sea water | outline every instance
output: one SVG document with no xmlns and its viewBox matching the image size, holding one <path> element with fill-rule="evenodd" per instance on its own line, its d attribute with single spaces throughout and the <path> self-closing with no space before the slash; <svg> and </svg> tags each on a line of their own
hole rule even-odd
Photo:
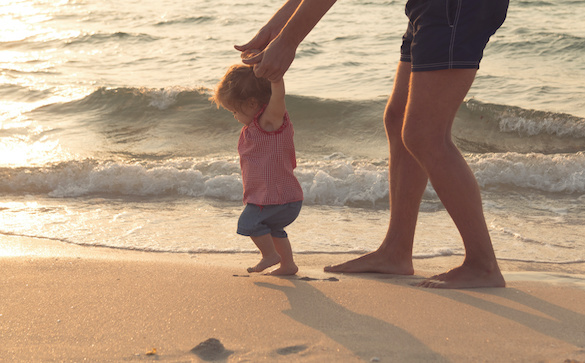
<svg viewBox="0 0 585 363">
<path fill-rule="evenodd" d="M 207 98 L 228 66 L 240 60 L 232 45 L 246 43 L 280 6 L 280 1 L 186 0 L 148 0 L 117 2 L 108 0 L 4 0 L 0 5 L 0 206 L 0 235 L 33 237 L 81 245 L 180 253 L 232 253 L 257 251 L 249 239 L 235 234 L 237 219 L 242 209 L 242 187 L 236 145 L 241 126 L 228 112 L 214 108 Z M 489 42 L 477 78 L 455 120 L 453 135 L 481 186 L 485 214 L 498 259 L 571 265 L 585 262 L 585 23 L 581 22 L 585 2 L 570 0 L 549 1 L 512 1 L 507 20 Z M 296 59 L 286 75 L 287 105 L 295 130 L 298 164 L 296 172 L 306 197 L 300 217 L 288 229 L 295 253 L 360 253 L 376 249 L 385 235 L 388 222 L 388 149 L 381 118 L 398 62 L 401 37 L 407 27 L 403 1 L 375 0 L 368 1 L 344 0 L 337 3 L 297 49 Z M 423 195 L 414 248 L 415 259 L 464 254 L 464 249 L 456 229 L 430 184 Z"/>
</svg>

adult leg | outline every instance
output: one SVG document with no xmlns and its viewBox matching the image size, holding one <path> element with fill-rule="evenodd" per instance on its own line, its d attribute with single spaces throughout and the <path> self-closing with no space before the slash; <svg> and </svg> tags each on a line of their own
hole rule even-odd
<svg viewBox="0 0 585 363">
<path fill-rule="evenodd" d="M 389 226 L 385 239 L 379 248 L 371 253 L 338 265 L 325 267 L 325 271 L 332 272 L 374 272 L 394 274 L 410 275 L 414 273 L 412 262 L 412 251 L 415 228 L 421 199 L 427 184 L 427 177 L 422 168 L 405 147 L 402 140 L 402 131 L 406 106 L 408 98 L 411 73 L 411 62 L 399 62 L 393 90 L 385 110 L 384 119 L 390 154 L 389 163 L 389 182 L 390 216 Z"/>
<path fill-rule="evenodd" d="M 404 143 L 426 172 L 437 194 L 460 232 L 466 251 L 466 255 L 462 266 L 423 282 L 420 286 L 431 287 L 458 288 L 506 286 L 498 266 L 483 213 L 480 191 L 475 178 L 467 163 L 451 139 L 451 129 L 456 113 L 473 82 L 476 73 L 476 69 L 452 69 L 429 72 L 417 72 L 412 74 L 403 134 Z"/>
</svg>

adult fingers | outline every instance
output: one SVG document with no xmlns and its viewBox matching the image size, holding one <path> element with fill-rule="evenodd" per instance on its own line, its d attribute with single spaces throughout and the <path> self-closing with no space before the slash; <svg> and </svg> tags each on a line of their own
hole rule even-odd
<svg viewBox="0 0 585 363">
<path fill-rule="evenodd" d="M 250 59 L 251 58 L 256 57 L 258 54 L 263 53 L 260 50 L 256 49 L 249 49 L 251 50 L 246 50 L 241 53 L 241 56 L 242 60 Z"/>
<path fill-rule="evenodd" d="M 249 49 L 250 49 L 250 43 L 252 42 L 249 42 L 243 45 L 234 45 L 234 48 L 239 51 L 243 52 Z"/>
<path fill-rule="evenodd" d="M 255 49 L 262 50 L 268 45 L 271 39 L 267 33 L 262 31 L 259 31 L 248 43 L 241 45 L 234 45 L 234 48 L 239 51 L 243 51 Z"/>
<path fill-rule="evenodd" d="M 242 62 L 249 65 L 261 63 L 262 60 L 264 55 L 264 52 L 254 53 L 255 52 L 251 52 L 247 53 L 246 52 L 242 53 Z"/>
</svg>

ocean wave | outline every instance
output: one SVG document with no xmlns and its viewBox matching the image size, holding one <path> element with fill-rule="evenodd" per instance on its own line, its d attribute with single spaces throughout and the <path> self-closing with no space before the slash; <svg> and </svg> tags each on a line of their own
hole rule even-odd
<svg viewBox="0 0 585 363">
<path fill-rule="evenodd" d="M 555 29 L 548 31 L 539 27 L 533 28 L 525 25 L 513 28 L 513 33 L 518 36 L 513 37 L 499 38 L 490 43 L 490 48 L 515 56 L 536 55 L 546 57 L 563 57 L 563 59 L 571 59 L 571 57 L 580 57 L 583 51 L 585 43 L 585 37 L 565 32 L 560 32 Z"/>
<path fill-rule="evenodd" d="M 156 36 L 144 33 L 131 33 L 119 31 L 117 32 L 101 32 L 85 33 L 78 31 L 74 32 L 57 32 L 46 34 L 33 35 L 17 41 L 0 42 L 3 49 L 17 49 L 21 48 L 25 50 L 41 50 L 82 45 L 94 46 L 99 45 L 119 44 L 120 42 L 131 43 L 147 43 L 159 40 L 160 38 Z"/>
<path fill-rule="evenodd" d="M 123 40 L 126 42 L 152 42 L 158 40 L 159 38 L 155 36 L 149 34 L 141 33 L 130 33 L 118 31 L 118 32 L 107 33 L 103 33 L 99 32 L 95 33 L 82 34 L 73 38 L 66 40 L 65 45 L 68 46 L 79 44 L 90 44 L 94 45 L 111 42 L 113 40 L 118 41 Z"/>
<path fill-rule="evenodd" d="M 155 26 L 169 26 L 179 24 L 188 24 L 188 25 L 205 23 L 211 21 L 215 20 L 217 18 L 210 16 L 192 16 L 190 17 L 180 17 L 180 18 L 161 21 L 155 24 Z"/>
<path fill-rule="evenodd" d="M 573 54 L 581 54 L 585 46 L 585 37 L 572 35 L 572 34 L 549 32 L 551 33 L 541 33 L 537 34 L 537 38 L 539 38 L 540 47 L 542 47 L 541 55 L 553 55 L 557 56 L 562 53 L 565 56 L 569 56 Z"/>
<path fill-rule="evenodd" d="M 580 152 L 575 154 L 554 154 L 550 155 L 533 153 L 529 154 L 511 153 L 499 153 L 476 155 L 470 155 L 468 161 L 480 185 L 484 186 L 497 185 L 505 185 L 525 189 L 531 189 L 554 193 L 585 193 L 585 153 Z"/>
<path fill-rule="evenodd" d="M 224 158 L 199 159 L 181 158 L 146 162 L 100 161 L 92 159 L 65 162 L 39 167 L 0 168 L 0 193 L 17 195 L 38 194 L 59 198 L 99 195 L 105 197 L 141 197 L 208 198 L 231 201 L 242 200 L 242 185 L 238 157 Z M 300 159 L 295 173 L 304 191 L 306 204 L 313 205 L 350 206 L 368 208 L 388 207 L 388 193 L 387 161 L 357 160 L 332 158 L 317 160 Z M 529 189 L 554 193 L 585 193 L 585 154 L 567 155 L 556 155 L 503 153 L 467 155 L 468 161 L 480 185 L 484 188 L 497 187 L 503 185 L 520 190 Z M 429 183 L 424 198 L 430 200 L 438 200 L 432 187 Z"/>
<path fill-rule="evenodd" d="M 53 96 L 54 90 L 50 88 L 46 89 L 36 89 L 26 86 L 19 85 L 15 84 L 0 84 L 0 96 L 3 101 L 8 100 L 22 102 L 35 102 L 47 99 Z M 4 71 L 0 69 L 0 72 Z"/>
<path fill-rule="evenodd" d="M 453 136 L 464 150 L 472 152 L 485 152 L 556 153 L 573 153 L 585 150 L 585 119 L 567 114 L 525 109 L 518 107 L 486 103 L 471 99 L 462 104 L 453 127 Z"/>
<path fill-rule="evenodd" d="M 67 149 L 71 154 L 94 155 L 96 160 L 106 160 L 108 156 L 127 157 L 127 161 L 180 157 L 214 157 L 221 154 L 234 157 L 240 126 L 229 112 L 217 108 L 208 100 L 211 90 L 204 88 L 168 87 L 164 88 L 101 87 L 82 98 L 68 102 L 44 105 L 26 114 L 30 121 L 42 125 L 48 140 L 57 140 L 64 145 L 82 146 L 83 150 Z M 461 106 L 452 129 L 453 139 L 463 152 L 476 154 L 476 158 L 492 159 L 490 164 L 501 158 L 499 166 L 508 168 L 506 161 L 512 155 L 526 161 L 519 165 L 533 164 L 534 155 L 540 155 L 538 164 L 552 165 L 554 169 L 569 162 L 568 169 L 559 170 L 560 175 L 579 177 L 569 173 L 581 167 L 582 153 L 585 149 L 585 119 L 566 114 L 545 112 L 482 102 L 470 98 Z M 382 118 L 385 102 L 379 99 L 366 101 L 337 100 L 289 95 L 285 101 L 295 128 L 295 141 L 298 157 L 317 160 L 336 154 L 355 160 L 384 160 L 388 158 L 387 144 Z M 583 187 L 576 181 L 564 186 L 535 186 L 543 190 L 565 190 L 569 192 L 579 191 Z M 568 160 L 562 163 L 546 161 L 556 154 Z M 486 177 L 486 185 L 500 183 L 492 177 Z M 537 178 L 544 169 L 538 166 L 532 173 Z M 81 134 L 89 142 L 81 144 L 78 140 Z M 523 181 L 511 183 L 522 186 Z M 542 180 L 553 180 L 548 176 Z"/>
<path fill-rule="evenodd" d="M 475 117 L 479 117 L 486 122 L 490 122 L 495 121 L 500 132 L 509 133 L 513 132 L 522 137 L 526 137 L 544 134 L 558 136 L 564 138 L 585 138 L 585 118 L 570 115 L 570 114 L 557 113 L 534 110 L 511 106 L 485 103 L 473 99 L 465 101 L 462 108 L 474 114 Z"/>
<path fill-rule="evenodd" d="M 220 200 L 237 201 L 241 200 L 243 191 L 238 159 L 201 160 L 197 161 L 184 160 L 144 163 L 99 162 L 91 160 L 64 162 L 52 166 L 37 168 L 1 168 L 0 193 L 25 195 L 30 194 L 43 194 L 51 197 L 62 198 L 95 195 L 106 197 L 176 197 L 211 198 Z M 374 206 L 378 203 L 387 203 L 388 188 L 385 168 L 344 162 L 331 162 L 316 163 L 305 163 L 297 169 L 297 176 L 305 192 L 305 203 L 320 205 L 335 205 Z"/>
<path fill-rule="evenodd" d="M 207 100 L 206 89 L 189 89 L 182 87 L 152 88 L 139 88 L 129 87 L 111 88 L 101 87 L 81 99 L 63 103 L 57 103 L 44 106 L 35 111 L 50 112 L 56 114 L 60 113 L 96 111 L 101 111 L 108 115 L 123 110 L 130 114 L 136 111 L 151 107 L 158 110 L 165 110 L 172 106 L 182 107 L 187 104 L 200 104 L 204 102 L 211 105 Z"/>
<path fill-rule="evenodd" d="M 470 118 L 480 118 L 484 123 L 494 119 L 498 124 L 500 131 L 505 132 L 515 131 L 520 136 L 532 136 L 544 133 L 564 137 L 585 138 L 585 119 L 567 114 L 540 111 L 511 106 L 486 103 L 473 99 L 468 99 L 461 107 L 460 116 Z M 192 103 L 212 105 L 208 100 L 212 90 L 204 87 L 191 88 L 181 87 L 151 88 L 144 87 L 138 88 L 128 87 L 112 88 L 100 87 L 83 99 L 71 102 L 65 105 L 73 105 L 88 106 L 93 110 L 97 104 L 101 109 L 122 103 L 127 107 L 144 107 L 146 99 L 146 106 L 153 106 L 159 109 L 165 109 L 179 101 L 183 101 L 178 106 L 184 106 Z M 290 113 L 294 113 L 301 124 L 306 120 L 323 119 L 327 120 L 334 119 L 338 120 L 348 127 L 355 125 L 357 120 L 357 127 L 380 125 L 382 114 L 386 101 L 381 99 L 371 100 L 339 100 L 291 95 L 287 95 L 287 106 Z"/>
</svg>

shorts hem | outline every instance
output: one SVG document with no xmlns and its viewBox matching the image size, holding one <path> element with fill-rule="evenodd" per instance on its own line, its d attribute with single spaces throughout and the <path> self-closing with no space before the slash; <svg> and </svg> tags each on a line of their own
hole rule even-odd
<svg viewBox="0 0 585 363">
<path fill-rule="evenodd" d="M 411 69 L 413 73 L 414 72 L 435 71 L 441 70 L 454 69 L 479 69 L 479 62 L 452 62 L 450 63 L 443 63 L 420 65 L 412 65 Z"/>
<path fill-rule="evenodd" d="M 262 231 L 257 231 L 251 232 L 247 231 L 237 230 L 236 233 L 243 236 L 252 237 L 262 236 L 267 234 L 271 234 L 271 232 L 270 230 Z"/>
<path fill-rule="evenodd" d="M 260 232 L 254 232 L 254 233 L 238 231 L 236 233 L 243 236 L 250 237 L 255 237 L 262 236 L 268 234 L 269 234 L 273 237 L 280 238 L 287 238 L 288 234 L 284 231 L 268 231 L 264 233 Z"/>
<path fill-rule="evenodd" d="M 411 63 L 412 61 L 410 56 L 402 55 L 401 54 L 400 61 L 403 62 Z"/>
</svg>

